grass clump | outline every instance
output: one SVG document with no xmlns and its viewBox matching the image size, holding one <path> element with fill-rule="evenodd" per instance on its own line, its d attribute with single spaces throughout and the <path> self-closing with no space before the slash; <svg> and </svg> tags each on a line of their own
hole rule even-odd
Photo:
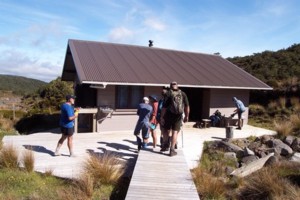
<svg viewBox="0 0 300 200">
<path fill-rule="evenodd" d="M 121 176 L 122 176 L 124 172 L 124 168 L 122 163 L 116 155 L 112 153 L 106 153 L 99 155 L 95 154 L 91 154 L 85 163 L 84 168 L 84 174 L 91 176 L 92 179 L 93 177 L 94 182 L 94 186 L 100 185 L 103 184 L 116 184 Z"/>
<path fill-rule="evenodd" d="M 245 178 L 243 187 L 240 188 L 238 195 L 238 199 L 292 199 L 296 199 L 300 196 L 299 187 L 296 186 L 286 178 L 278 175 L 280 174 L 274 172 L 274 168 L 266 167 L 249 176 Z M 278 172 L 282 166 L 277 166 L 275 170 Z"/>
<path fill-rule="evenodd" d="M 212 199 L 222 199 L 226 199 L 225 193 L 226 195 L 226 186 L 223 180 L 211 175 L 212 174 L 205 172 L 207 171 L 200 167 L 193 169 L 193 172 L 195 184 L 201 199 L 207 200 Z"/>
<path fill-rule="evenodd" d="M 33 172 L 34 168 L 35 161 L 34 156 L 34 155 L 33 151 L 29 149 L 30 150 L 26 150 L 23 154 L 23 163 L 24 167 L 27 172 Z"/>
<path fill-rule="evenodd" d="M 18 169 L 19 166 L 17 165 L 19 164 L 18 159 L 18 152 L 16 148 L 11 144 L 12 145 L 6 145 L 1 148 L 0 155 L 0 168 Z"/>
<path fill-rule="evenodd" d="M 274 121 L 274 127 L 278 137 L 283 139 L 284 138 L 287 136 L 292 134 L 293 130 L 293 124 L 289 121 Z"/>
</svg>

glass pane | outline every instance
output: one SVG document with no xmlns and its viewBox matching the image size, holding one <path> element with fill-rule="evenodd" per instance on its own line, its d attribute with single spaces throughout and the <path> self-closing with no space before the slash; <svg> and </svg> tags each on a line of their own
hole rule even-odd
<svg viewBox="0 0 300 200">
<path fill-rule="evenodd" d="M 118 108 L 127 108 L 128 99 L 129 87 L 127 86 L 118 86 L 118 97 L 117 95 Z"/>
<path fill-rule="evenodd" d="M 143 94 L 143 87 L 141 86 L 132 86 L 131 94 L 131 98 L 130 107 L 133 108 L 137 108 L 139 104 L 140 103 L 142 102 Z"/>
</svg>

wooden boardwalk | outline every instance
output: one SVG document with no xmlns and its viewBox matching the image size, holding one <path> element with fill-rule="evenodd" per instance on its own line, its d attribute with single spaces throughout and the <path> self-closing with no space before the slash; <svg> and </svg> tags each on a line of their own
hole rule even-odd
<svg viewBox="0 0 300 200">
<path fill-rule="evenodd" d="M 128 191 L 126 196 L 126 200 L 147 199 L 175 200 L 181 200 L 185 199 L 187 200 L 200 199 L 197 192 L 196 188 L 191 175 L 190 170 L 187 164 L 182 150 L 178 150 L 178 155 L 171 157 L 169 155 L 160 153 L 159 149 L 154 151 L 151 149 L 147 150 L 140 150 L 138 157 Z"/>
</svg>

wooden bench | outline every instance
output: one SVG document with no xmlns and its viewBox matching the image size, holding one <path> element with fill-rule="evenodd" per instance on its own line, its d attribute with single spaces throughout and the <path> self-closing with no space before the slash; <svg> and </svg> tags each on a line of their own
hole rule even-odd
<svg viewBox="0 0 300 200">
<path fill-rule="evenodd" d="M 205 128 L 209 128 L 211 124 L 211 120 L 209 119 L 202 119 L 202 120 L 204 127 Z"/>
<path fill-rule="evenodd" d="M 225 125 L 224 123 L 225 127 L 232 126 L 238 126 L 238 118 L 233 118 L 229 117 L 224 119 Z M 241 127 L 243 127 L 244 119 L 242 116 L 241 123 Z"/>
</svg>

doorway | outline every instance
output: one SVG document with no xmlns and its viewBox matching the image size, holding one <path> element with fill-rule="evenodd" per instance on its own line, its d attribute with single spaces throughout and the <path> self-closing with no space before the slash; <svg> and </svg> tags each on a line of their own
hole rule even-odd
<svg viewBox="0 0 300 200">
<path fill-rule="evenodd" d="M 188 98 L 190 107 L 190 112 L 189 121 L 200 121 L 201 119 L 202 112 L 203 94 L 203 89 L 195 88 L 180 88 L 181 90 L 185 92 Z"/>
</svg>

